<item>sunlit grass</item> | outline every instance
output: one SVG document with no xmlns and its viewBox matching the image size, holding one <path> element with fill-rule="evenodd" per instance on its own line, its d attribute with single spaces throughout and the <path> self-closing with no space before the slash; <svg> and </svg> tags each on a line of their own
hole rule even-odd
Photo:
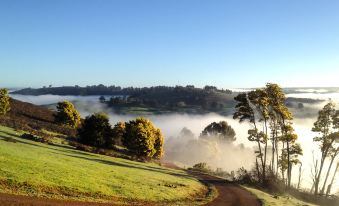
<svg viewBox="0 0 339 206">
<path fill-rule="evenodd" d="M 78 151 L 61 144 L 54 146 L 23 139 L 19 137 L 20 133 L 8 128 L 0 126 L 0 192 L 15 193 L 20 194 L 51 197 L 53 198 L 102 201 L 111 201 L 113 200 L 121 202 L 139 201 L 156 202 L 175 202 L 182 204 L 193 201 L 193 196 L 207 189 L 197 179 L 180 170 L 176 170 L 162 167 L 154 163 L 143 163 Z M 8 140 L 10 139 L 16 140 L 16 143 Z"/>
</svg>

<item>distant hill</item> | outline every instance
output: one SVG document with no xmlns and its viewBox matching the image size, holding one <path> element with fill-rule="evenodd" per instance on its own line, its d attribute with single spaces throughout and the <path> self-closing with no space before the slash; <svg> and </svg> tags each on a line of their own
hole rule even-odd
<svg viewBox="0 0 339 206">
<path fill-rule="evenodd" d="M 66 128 L 54 123 L 54 111 L 50 110 L 46 107 L 34 105 L 29 103 L 19 101 L 11 98 L 10 101 L 11 109 L 9 113 L 4 116 L 0 116 L 0 125 L 6 126 L 20 130 L 29 131 L 34 131 L 35 133 L 38 131 L 46 131 L 53 132 L 65 135 L 69 135 L 73 136 L 76 132 L 74 129 Z"/>
</svg>

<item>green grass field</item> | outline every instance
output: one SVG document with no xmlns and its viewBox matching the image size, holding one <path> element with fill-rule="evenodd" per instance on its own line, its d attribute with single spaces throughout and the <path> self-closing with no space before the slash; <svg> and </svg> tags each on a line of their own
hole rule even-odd
<svg viewBox="0 0 339 206">
<path fill-rule="evenodd" d="M 207 188 L 195 178 L 182 171 L 161 167 L 154 163 L 143 163 L 89 153 L 75 150 L 69 146 L 60 144 L 54 145 L 49 145 L 20 138 L 21 133 L 13 130 L 9 128 L 0 126 L 0 192 L 37 196 L 62 199 L 73 199 L 87 201 L 107 202 L 112 201 L 127 204 L 133 202 L 157 202 L 157 204 L 164 204 L 187 205 L 187 203 L 194 204 L 201 204 L 205 201 L 199 201 L 199 195 L 202 197 Z M 12 139 L 17 142 L 8 141 Z"/>
<path fill-rule="evenodd" d="M 260 190 L 248 187 L 243 187 L 254 194 L 262 201 L 263 205 L 264 206 L 280 206 L 284 205 L 289 206 L 316 206 L 313 204 L 307 203 L 299 200 L 289 195 L 278 196 L 278 198 L 275 198 L 271 195 Z"/>
</svg>

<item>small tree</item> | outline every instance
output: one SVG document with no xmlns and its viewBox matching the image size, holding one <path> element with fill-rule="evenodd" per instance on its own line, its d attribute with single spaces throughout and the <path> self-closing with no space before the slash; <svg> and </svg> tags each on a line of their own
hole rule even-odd
<svg viewBox="0 0 339 206">
<path fill-rule="evenodd" d="M 193 132 L 187 128 L 185 126 L 180 132 L 178 136 L 180 138 L 183 140 L 191 140 L 195 138 Z"/>
<path fill-rule="evenodd" d="M 86 117 L 83 124 L 81 128 L 78 129 L 78 131 L 79 139 L 81 143 L 97 147 L 110 147 L 111 139 L 113 139 L 113 134 L 111 126 L 109 122 L 109 119 L 107 115 L 103 113 L 96 113 L 94 114 Z"/>
<path fill-rule="evenodd" d="M 104 96 L 100 96 L 99 99 L 99 100 L 101 103 L 105 103 L 106 101 L 105 97 Z"/>
<path fill-rule="evenodd" d="M 62 101 L 64 102 L 59 102 L 57 105 L 57 112 L 55 116 L 55 121 L 60 124 L 62 124 L 68 126 L 72 128 L 76 128 L 80 123 L 81 119 L 79 112 L 77 111 L 72 103 L 68 101 Z"/>
<path fill-rule="evenodd" d="M 10 112 L 10 105 L 8 91 L 7 89 L 0 89 L 0 115 L 5 115 L 9 110 Z"/>
<path fill-rule="evenodd" d="M 140 117 L 135 120 L 132 120 L 126 123 L 125 132 L 123 136 L 123 143 L 131 152 L 140 157 L 150 158 L 154 157 L 159 159 L 163 153 L 163 137 L 161 134 L 160 130 L 154 127 L 153 123 L 149 120 L 142 117 Z"/>
<path fill-rule="evenodd" d="M 120 145 L 124 144 L 122 143 L 124 134 L 126 132 L 125 129 L 125 123 L 123 122 L 119 122 L 116 124 L 115 125 L 113 129 L 113 136 L 114 138 L 112 140 L 112 144 Z"/>
<path fill-rule="evenodd" d="M 164 143 L 164 139 L 162 133 L 160 129 L 156 129 L 155 134 L 155 138 L 156 138 L 155 140 L 154 147 L 156 151 L 156 154 L 155 152 L 154 157 L 157 159 L 161 159 L 159 158 L 163 157 L 164 153 L 164 149 L 163 147 Z"/>
<path fill-rule="evenodd" d="M 233 128 L 225 121 L 221 121 L 218 123 L 214 122 L 208 125 L 202 132 L 200 136 L 202 138 L 216 138 L 220 140 L 228 142 L 232 142 L 236 140 L 235 135 L 236 137 L 236 134 Z"/>
</svg>

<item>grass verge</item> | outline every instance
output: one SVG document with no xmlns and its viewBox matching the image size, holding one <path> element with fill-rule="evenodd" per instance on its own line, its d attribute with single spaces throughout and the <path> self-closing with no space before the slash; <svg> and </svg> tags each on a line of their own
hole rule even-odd
<svg viewBox="0 0 339 206">
<path fill-rule="evenodd" d="M 314 206 L 316 205 L 312 204 L 305 202 L 299 200 L 289 195 L 275 196 L 277 197 L 272 196 L 272 195 L 257 189 L 245 186 L 241 186 L 252 193 L 257 196 L 257 198 L 261 201 L 263 206 L 279 206 L 283 205 L 290 206 Z"/>
</svg>

